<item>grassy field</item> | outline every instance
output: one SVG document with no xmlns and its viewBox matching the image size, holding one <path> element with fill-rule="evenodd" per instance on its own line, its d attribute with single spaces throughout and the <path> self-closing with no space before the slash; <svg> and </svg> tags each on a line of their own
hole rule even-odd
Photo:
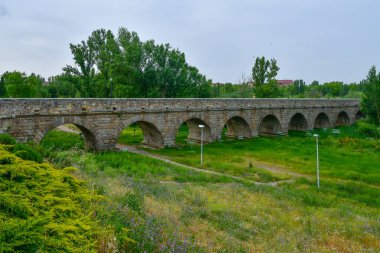
<svg viewBox="0 0 380 253">
<path fill-rule="evenodd" d="M 204 161 L 203 168 L 263 182 L 274 181 L 289 178 L 288 171 L 314 176 L 316 165 L 316 145 L 314 137 L 300 137 L 298 133 L 293 133 L 289 136 L 268 138 L 260 137 L 242 140 L 231 140 L 227 139 L 204 146 Z M 318 132 L 321 136 L 319 144 L 320 160 L 320 174 L 324 178 L 351 180 L 367 183 L 373 185 L 380 186 L 380 140 L 370 140 L 356 137 L 357 135 L 352 127 L 342 127 L 339 136 L 333 135 L 330 130 L 322 130 Z M 196 144 L 189 144 L 185 141 L 187 136 L 187 129 L 182 126 L 177 137 L 178 147 L 158 150 L 144 149 L 150 152 L 159 154 L 177 162 L 196 167 L 200 167 L 200 146 Z M 130 145 L 139 144 L 142 140 L 142 134 L 140 129 L 126 128 L 118 142 Z M 271 174 L 255 165 L 263 163 L 269 168 L 275 167 Z M 134 130 L 135 136 L 131 135 Z"/>
<path fill-rule="evenodd" d="M 352 138 L 351 129 L 342 129 L 341 138 L 321 134 L 321 189 L 315 187 L 315 140 L 308 137 L 257 138 L 246 140 L 235 140 L 205 145 L 205 164 L 204 168 L 263 182 L 280 180 L 295 177 L 282 171 L 273 173 L 255 167 L 257 161 L 270 165 L 276 165 L 287 171 L 301 173 L 311 177 L 300 177 L 289 183 L 283 183 L 275 187 L 255 184 L 229 177 L 199 172 L 167 164 L 158 160 L 126 152 L 87 153 L 77 147 L 82 147 L 81 140 L 65 144 L 63 140 L 77 140 L 78 136 L 70 133 L 55 133 L 46 137 L 42 143 L 42 149 L 50 150 L 49 154 L 50 160 L 59 166 L 75 165 L 80 168 L 82 178 L 87 180 L 89 187 L 108 197 L 111 201 L 105 205 L 99 205 L 98 215 L 103 224 L 116 227 L 118 247 L 130 252 L 351 252 L 380 252 L 380 193 L 379 182 L 380 168 L 379 141 Z M 182 129 L 178 136 L 181 146 L 175 149 L 150 150 L 179 162 L 195 166 L 199 166 L 199 145 L 187 145 L 184 139 L 187 129 Z M 120 139 L 122 143 L 139 144 L 142 139 L 141 130 L 126 129 Z M 125 227 L 134 243 L 121 244 Z"/>
</svg>

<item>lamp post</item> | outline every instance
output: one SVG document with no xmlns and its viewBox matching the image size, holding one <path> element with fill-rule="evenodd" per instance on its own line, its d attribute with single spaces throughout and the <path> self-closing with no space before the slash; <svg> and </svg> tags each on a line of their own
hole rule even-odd
<svg viewBox="0 0 380 253">
<path fill-rule="evenodd" d="M 314 136 L 316 139 L 316 158 L 317 174 L 317 185 L 318 189 L 320 188 L 320 184 L 319 171 L 319 154 L 318 139 L 319 135 L 318 134 L 314 134 Z"/>
<path fill-rule="evenodd" d="M 199 125 L 199 127 L 201 130 L 201 155 L 200 162 L 202 168 L 203 162 L 203 133 L 204 125 Z"/>
<path fill-rule="evenodd" d="M 112 99 L 112 76 L 110 79 L 110 99 Z"/>
</svg>

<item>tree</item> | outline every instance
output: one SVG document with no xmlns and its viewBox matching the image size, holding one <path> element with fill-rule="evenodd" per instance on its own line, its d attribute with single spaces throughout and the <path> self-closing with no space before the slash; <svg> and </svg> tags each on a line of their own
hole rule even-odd
<svg viewBox="0 0 380 253">
<path fill-rule="evenodd" d="M 268 82 L 272 80 L 276 77 L 278 72 L 280 68 L 277 66 L 277 62 L 275 59 L 267 60 L 266 60 L 264 56 L 262 57 L 257 57 L 255 61 L 255 63 L 252 69 L 252 78 L 255 85 L 258 86 L 263 85 Z"/>
<path fill-rule="evenodd" d="M 277 74 L 280 69 L 277 64 L 277 61 L 274 59 L 267 60 L 264 56 L 262 57 L 258 57 L 255 59 L 255 63 L 252 69 L 252 77 L 255 87 L 255 91 L 256 97 L 277 97 L 279 94 L 279 89 L 275 78 Z M 264 86 L 268 85 L 268 87 Z"/>
<path fill-rule="evenodd" d="M 372 66 L 369 71 L 367 77 L 363 82 L 363 94 L 361 102 L 361 106 L 364 113 L 375 123 L 380 124 L 380 71 L 378 74 L 375 66 Z"/>
<path fill-rule="evenodd" d="M 7 72 L 3 74 L 1 78 L 1 82 L 0 86 L 3 87 L 2 95 L 0 96 L 15 98 L 28 98 L 43 97 L 47 97 L 48 95 L 46 88 L 42 85 L 44 81 L 42 77 L 33 73 L 29 77 L 24 73 L 17 71 Z"/>
<path fill-rule="evenodd" d="M 0 80 L 0 98 L 2 97 L 6 97 L 6 93 L 5 82 L 5 75 L 1 75 Z"/>
<path fill-rule="evenodd" d="M 311 83 L 311 86 L 318 86 L 319 85 L 319 81 L 315 80 Z"/>
<path fill-rule="evenodd" d="M 211 82 L 194 67 L 189 65 L 186 61 L 185 54 L 167 44 L 155 44 L 153 40 L 142 42 L 138 37 L 137 33 L 128 31 L 126 28 L 120 28 L 116 37 L 110 30 L 99 29 L 95 31 L 84 41 L 77 45 L 70 44 L 75 64 L 74 66 L 65 66 L 65 76 L 70 77 L 77 85 L 80 96 L 87 97 L 110 97 L 112 82 L 112 94 L 116 97 L 201 97 L 210 96 L 211 92 Z"/>
<path fill-rule="evenodd" d="M 70 44 L 70 48 L 73 55 L 73 58 L 75 62 L 75 66 L 68 65 L 63 69 L 65 74 L 69 76 L 74 76 L 73 80 L 77 81 L 76 85 L 82 97 L 95 97 L 95 90 L 94 83 L 95 71 L 94 67 L 95 61 L 95 53 L 93 49 L 89 46 L 87 42 L 83 41 L 78 45 Z M 74 78 L 78 76 L 80 78 Z"/>
<path fill-rule="evenodd" d="M 301 79 L 297 80 L 295 80 L 292 85 L 289 86 L 289 89 L 291 89 L 291 94 L 294 95 L 299 95 L 304 94 L 306 85 L 304 81 Z"/>
</svg>

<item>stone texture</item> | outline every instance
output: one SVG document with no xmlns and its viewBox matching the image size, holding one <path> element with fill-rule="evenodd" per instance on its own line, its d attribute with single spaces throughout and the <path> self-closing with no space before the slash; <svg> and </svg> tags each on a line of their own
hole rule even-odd
<svg viewBox="0 0 380 253">
<path fill-rule="evenodd" d="M 233 137 L 252 137 L 261 134 L 275 134 L 279 132 L 287 133 L 289 129 L 300 130 L 311 129 L 315 127 L 330 127 L 353 124 L 359 114 L 359 101 L 354 99 L 0 99 L 0 133 L 9 133 L 20 141 L 32 140 L 38 142 L 44 137 L 47 132 L 60 125 L 67 124 L 75 124 L 82 132 L 88 148 L 99 150 L 107 150 L 115 148 L 116 141 L 122 130 L 134 122 L 140 124 L 144 135 L 144 143 L 156 147 L 175 146 L 175 137 L 181 124 L 187 123 L 189 127 L 189 139 L 199 142 L 200 138 L 199 124 L 205 125 L 204 132 L 204 142 L 210 142 L 219 140 L 224 126 L 228 128 L 227 135 Z"/>
</svg>

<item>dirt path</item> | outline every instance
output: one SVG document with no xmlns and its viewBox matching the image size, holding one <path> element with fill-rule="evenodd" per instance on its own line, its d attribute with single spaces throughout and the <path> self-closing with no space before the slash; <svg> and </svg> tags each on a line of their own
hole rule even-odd
<svg viewBox="0 0 380 253">
<path fill-rule="evenodd" d="M 121 151 L 125 150 L 131 153 L 134 153 L 146 156 L 151 158 L 158 159 L 167 163 L 178 166 L 195 171 L 200 172 L 211 174 L 228 177 L 231 178 L 247 182 L 258 185 L 263 185 L 276 186 L 281 183 L 286 183 L 295 181 L 293 180 L 295 179 L 277 181 L 275 182 L 270 182 L 266 183 L 253 181 L 245 178 L 231 175 L 214 171 L 199 168 L 190 166 L 175 162 L 159 155 L 150 153 L 144 150 L 139 149 L 133 146 L 129 146 L 120 144 L 116 144 L 116 148 Z M 298 176 L 302 174 L 297 174 Z M 267 168 L 262 168 L 265 169 Z"/>
<path fill-rule="evenodd" d="M 61 131 L 66 132 L 79 134 L 81 133 L 80 130 L 75 130 L 68 127 L 64 125 L 61 125 L 56 128 L 59 129 Z"/>
<path fill-rule="evenodd" d="M 299 173 L 292 171 L 291 171 L 280 166 L 275 165 L 273 164 L 255 160 L 251 160 L 252 164 L 254 167 L 270 171 L 270 172 L 282 174 L 287 174 L 294 177 L 311 177 L 308 175 Z"/>
</svg>

